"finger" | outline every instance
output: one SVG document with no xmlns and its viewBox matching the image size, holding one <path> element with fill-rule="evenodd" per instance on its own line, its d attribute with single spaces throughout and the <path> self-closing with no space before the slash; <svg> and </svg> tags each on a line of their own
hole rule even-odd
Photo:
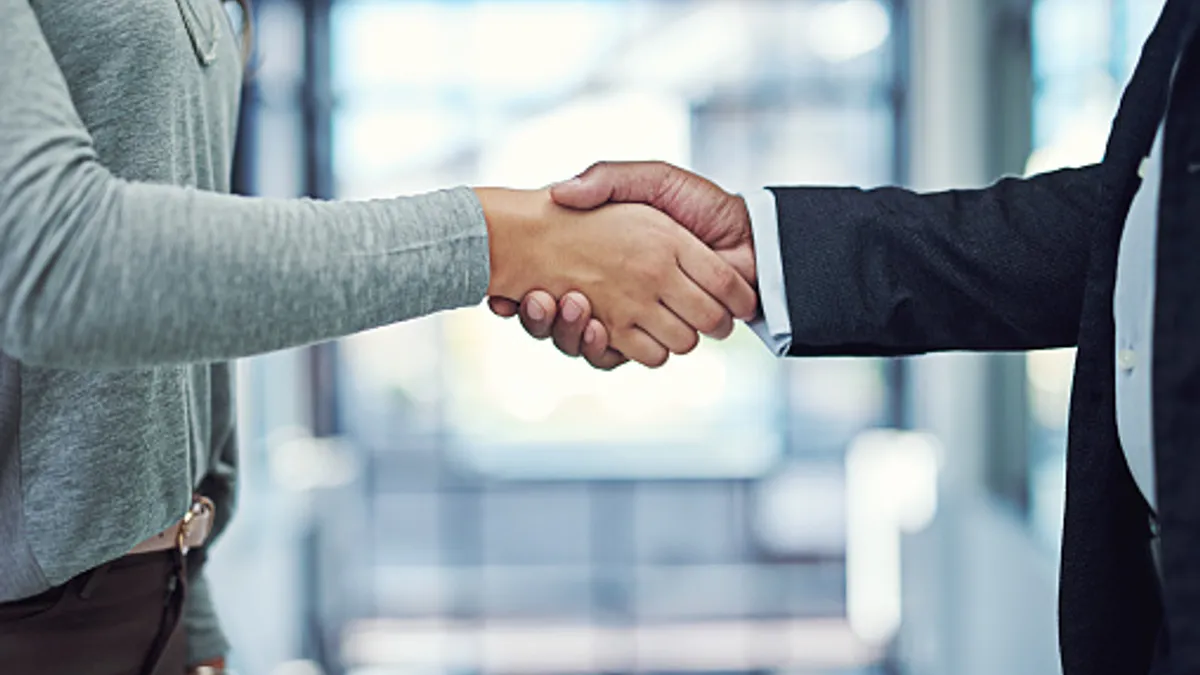
<svg viewBox="0 0 1200 675">
<path fill-rule="evenodd" d="M 585 357 L 590 365 L 594 368 L 599 370 L 610 371 L 630 361 L 620 351 L 610 349 L 598 357 Z"/>
<path fill-rule="evenodd" d="M 665 306 L 661 306 L 657 311 L 650 312 L 647 316 L 639 318 L 638 327 L 650 335 L 659 343 L 675 354 L 685 355 L 695 349 L 699 342 L 699 337 L 696 331 Z"/>
<path fill-rule="evenodd" d="M 578 209 L 592 209 L 609 202 L 643 203 L 662 211 L 688 230 L 700 234 L 709 246 L 726 247 L 743 240 L 750 234 L 745 201 L 730 194 L 708 179 L 665 162 L 600 162 L 594 164 L 577 177 L 551 187 L 551 198 L 561 206 Z"/>
<path fill-rule="evenodd" d="M 641 328 L 633 327 L 621 331 L 613 337 L 613 343 L 625 356 L 650 368 L 657 368 L 666 363 L 669 357 L 669 350 Z"/>
<path fill-rule="evenodd" d="M 556 313 L 557 307 L 554 297 L 547 292 L 535 290 L 526 295 L 521 305 L 520 318 L 522 325 L 529 334 L 538 339 L 544 339 L 550 336 Z"/>
<path fill-rule="evenodd" d="M 585 296 L 577 292 L 569 292 L 562 299 L 558 308 L 558 317 L 553 326 L 553 338 L 555 346 L 563 353 L 573 357 L 580 355 L 583 342 L 584 331 L 591 319 L 591 310 L 590 303 Z"/>
<path fill-rule="evenodd" d="M 680 267 L 696 284 L 706 291 L 737 318 L 744 320 L 751 320 L 757 315 L 758 303 L 757 294 L 747 281 L 731 266 L 710 249 L 693 237 L 683 237 L 678 256 Z"/>
<path fill-rule="evenodd" d="M 492 312 L 501 317 L 506 318 L 510 318 L 516 315 L 520 309 L 519 304 L 512 300 L 507 298 L 495 297 L 488 297 L 488 305 Z"/>
<path fill-rule="evenodd" d="M 590 365 L 597 369 L 604 370 L 611 370 L 628 361 L 618 350 L 608 348 L 609 340 L 607 328 L 600 322 L 594 319 L 589 322 L 584 334 L 583 344 L 581 352 Z"/>
<path fill-rule="evenodd" d="M 732 332 L 734 327 L 733 318 L 729 310 L 685 274 L 681 274 L 674 283 L 670 283 L 662 289 L 662 303 L 688 325 L 703 334 L 716 339 L 726 339 Z"/>
<path fill-rule="evenodd" d="M 609 349 L 609 338 L 607 329 L 602 322 L 593 318 L 588 324 L 584 332 L 581 350 L 581 354 L 590 361 L 604 354 Z"/>
<path fill-rule="evenodd" d="M 597 370 L 610 371 L 630 361 L 619 351 L 613 349 L 609 349 L 599 356 L 584 356 L 591 366 Z"/>
<path fill-rule="evenodd" d="M 673 173 L 682 171 L 664 162 L 600 162 L 594 164 L 577 177 L 551 187 L 551 198 L 561 206 L 579 209 L 592 209 L 611 201 L 653 204 L 662 187 Z"/>
</svg>

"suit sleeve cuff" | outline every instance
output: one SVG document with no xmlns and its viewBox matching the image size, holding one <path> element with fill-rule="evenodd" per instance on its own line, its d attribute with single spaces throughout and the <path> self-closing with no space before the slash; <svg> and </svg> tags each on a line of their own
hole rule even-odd
<svg viewBox="0 0 1200 675">
<path fill-rule="evenodd" d="M 755 251 L 759 295 L 761 308 L 759 317 L 750 322 L 749 326 L 775 355 L 782 356 L 789 351 L 792 341 L 792 331 L 788 309 L 783 266 L 779 243 L 778 219 L 774 195 L 769 190 L 762 189 L 747 192 L 743 195 L 750 218 Z"/>
</svg>

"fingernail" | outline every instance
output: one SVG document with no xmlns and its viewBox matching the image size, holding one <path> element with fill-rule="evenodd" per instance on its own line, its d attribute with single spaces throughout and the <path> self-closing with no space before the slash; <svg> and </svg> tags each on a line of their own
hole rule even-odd
<svg viewBox="0 0 1200 675">
<path fill-rule="evenodd" d="M 584 336 L 584 340 L 585 344 L 593 344 L 596 339 L 596 331 L 593 326 L 589 325 L 585 331 Z"/>
<path fill-rule="evenodd" d="M 575 302 L 568 300 L 564 305 L 562 312 L 563 319 L 569 323 L 578 320 L 582 314 L 582 309 Z"/>
<path fill-rule="evenodd" d="M 535 321 L 540 321 L 544 319 L 546 314 L 540 303 L 534 302 L 527 303 L 526 312 L 529 318 Z"/>
</svg>

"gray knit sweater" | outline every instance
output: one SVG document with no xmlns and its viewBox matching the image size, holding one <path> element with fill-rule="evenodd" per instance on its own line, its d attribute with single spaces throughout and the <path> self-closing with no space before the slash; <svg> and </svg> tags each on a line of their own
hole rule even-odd
<svg viewBox="0 0 1200 675">
<path fill-rule="evenodd" d="M 474 193 L 464 188 L 410 198 L 353 204 L 227 196 L 242 65 L 228 19 L 217 0 L 0 0 L 0 361 L 0 602 L 33 595 L 118 556 L 180 517 L 201 482 L 228 516 L 235 462 L 229 359 L 310 343 L 482 300 L 489 276 L 486 224 Z M 187 613 L 193 659 L 224 651 L 203 581 L 194 587 Z"/>
</svg>

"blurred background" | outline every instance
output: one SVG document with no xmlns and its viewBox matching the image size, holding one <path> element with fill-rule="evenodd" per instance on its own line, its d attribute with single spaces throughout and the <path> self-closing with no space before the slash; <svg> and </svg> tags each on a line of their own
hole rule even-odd
<svg viewBox="0 0 1200 675">
<path fill-rule="evenodd" d="M 234 644 L 233 666 L 244 675 L 545 675 L 735 673 L 806 675 L 1051 675 L 1058 672 L 1055 623 L 1057 550 L 1063 503 L 1065 427 L 1072 352 L 932 356 L 901 360 L 775 360 L 747 329 L 652 372 L 637 366 L 597 374 L 478 307 L 241 363 L 242 474 L 239 516 L 216 548 L 209 567 L 223 622 Z M 999 177 L 1099 160 L 1118 97 L 1163 0 L 256 0 L 257 60 L 246 90 L 235 182 L 247 194 L 363 199 L 471 183 L 535 188 L 572 175 L 597 159 L 662 159 L 697 170 L 735 191 L 775 184 L 901 184 L 924 190 L 984 185 Z"/>
</svg>

